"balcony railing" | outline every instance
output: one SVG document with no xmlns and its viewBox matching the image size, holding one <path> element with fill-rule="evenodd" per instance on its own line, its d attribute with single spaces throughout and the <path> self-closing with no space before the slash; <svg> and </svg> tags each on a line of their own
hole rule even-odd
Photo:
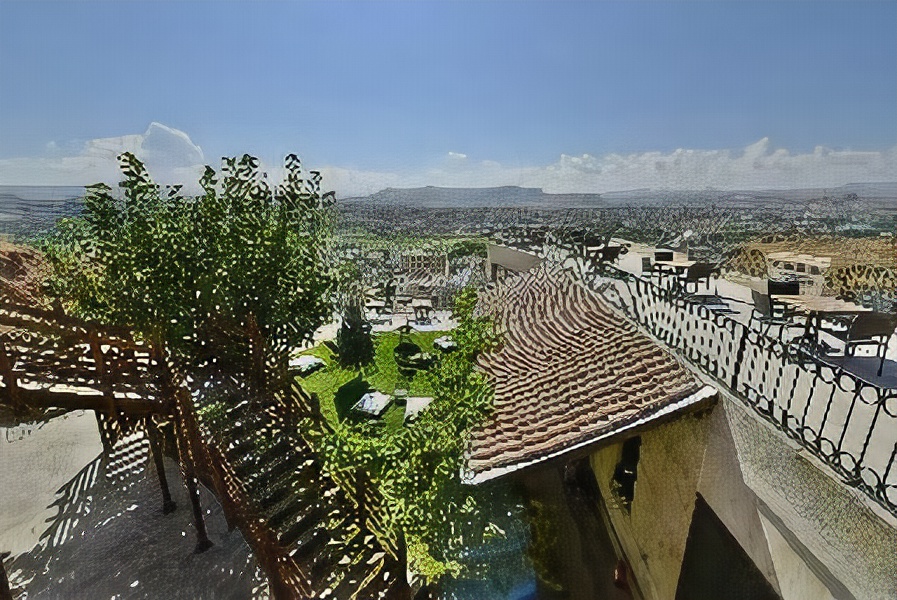
<svg viewBox="0 0 897 600">
<path fill-rule="evenodd" d="M 897 469 L 894 464 L 897 453 L 897 389 L 880 378 L 859 376 L 845 364 L 830 364 L 795 344 L 761 333 L 727 314 L 714 313 L 705 306 L 633 274 L 610 267 L 592 281 L 607 293 L 624 312 L 658 339 L 719 383 L 760 415 L 825 463 L 848 485 L 860 490 L 897 517 Z"/>
</svg>

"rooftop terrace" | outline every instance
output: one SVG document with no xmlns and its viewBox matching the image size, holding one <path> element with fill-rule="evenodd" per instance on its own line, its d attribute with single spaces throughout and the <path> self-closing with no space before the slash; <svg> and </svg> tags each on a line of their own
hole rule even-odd
<svg viewBox="0 0 897 600">
<path fill-rule="evenodd" d="M 709 287 L 715 292 L 702 298 L 671 290 L 662 280 L 648 278 L 641 273 L 642 249 L 635 247 L 617 265 L 605 267 L 600 273 L 586 268 L 585 279 L 621 312 L 728 393 L 734 395 L 828 467 L 843 482 L 865 493 L 873 501 L 897 517 L 897 359 L 897 340 L 891 335 L 882 372 L 877 374 L 879 360 L 871 355 L 823 356 L 810 351 L 787 334 L 779 336 L 759 327 L 749 318 L 753 309 L 749 284 L 713 277 Z M 721 312 L 705 301 L 709 296 L 727 308 Z"/>
</svg>

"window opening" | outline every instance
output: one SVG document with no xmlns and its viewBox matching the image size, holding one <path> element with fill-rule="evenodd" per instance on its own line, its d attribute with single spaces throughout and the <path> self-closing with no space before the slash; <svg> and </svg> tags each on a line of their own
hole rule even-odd
<svg viewBox="0 0 897 600">
<path fill-rule="evenodd" d="M 639 435 L 624 442 L 621 453 L 621 458 L 615 469 L 612 482 L 612 487 L 619 498 L 623 506 L 627 512 L 631 509 L 631 504 L 634 498 L 635 483 L 637 478 L 637 467 L 640 455 L 640 451 L 641 439 Z"/>
</svg>

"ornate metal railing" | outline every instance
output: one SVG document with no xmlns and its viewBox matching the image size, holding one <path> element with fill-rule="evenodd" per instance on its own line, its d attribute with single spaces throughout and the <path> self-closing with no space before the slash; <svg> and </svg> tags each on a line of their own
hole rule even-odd
<svg viewBox="0 0 897 600">
<path fill-rule="evenodd" d="M 606 290 L 616 290 L 618 307 L 658 339 L 722 385 L 756 412 L 831 468 L 843 482 L 862 491 L 897 517 L 897 389 L 849 371 L 846 364 L 833 364 L 818 358 L 805 348 L 761 332 L 727 314 L 711 311 L 708 307 L 633 274 L 610 267 L 590 282 Z"/>
</svg>

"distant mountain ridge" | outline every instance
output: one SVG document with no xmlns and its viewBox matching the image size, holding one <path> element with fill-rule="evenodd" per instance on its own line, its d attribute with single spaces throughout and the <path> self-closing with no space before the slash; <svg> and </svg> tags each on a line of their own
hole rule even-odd
<svg viewBox="0 0 897 600">
<path fill-rule="evenodd" d="M 897 200 L 897 182 L 874 182 L 870 183 L 853 183 L 833 188 L 820 188 L 752 190 L 669 190 L 647 189 L 626 190 L 601 193 L 579 193 L 557 194 L 546 193 L 540 188 L 527 188 L 515 186 L 476 188 L 423 187 L 415 188 L 386 188 L 369 196 L 340 199 L 341 203 L 356 205 L 360 203 L 415 208 L 472 208 L 495 207 L 572 208 L 597 208 L 633 204 L 657 204 L 737 201 L 742 202 L 780 200 L 806 201 L 826 196 L 838 198 L 854 192 L 860 199 L 875 200 Z"/>
<path fill-rule="evenodd" d="M 381 203 L 396 206 L 403 206 L 425 208 L 474 208 L 499 206 L 544 208 L 557 207 L 601 207 L 604 203 L 600 194 L 547 194 L 540 188 L 527 188 L 515 186 L 508 186 L 481 188 L 451 188 L 428 186 L 419 188 L 387 188 L 369 196 L 348 198 L 341 201 L 346 203 L 359 202 Z"/>
</svg>

